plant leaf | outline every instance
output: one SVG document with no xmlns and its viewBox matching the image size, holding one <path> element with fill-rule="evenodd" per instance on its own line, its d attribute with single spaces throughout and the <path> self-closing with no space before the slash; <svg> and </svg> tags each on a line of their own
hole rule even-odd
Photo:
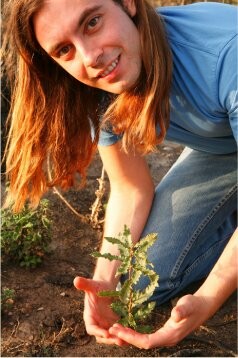
<svg viewBox="0 0 238 358">
<path fill-rule="evenodd" d="M 136 329 L 137 325 L 135 320 L 132 314 L 133 313 L 129 313 L 128 318 L 128 322 L 130 327 L 134 329 Z"/>
<path fill-rule="evenodd" d="M 127 308 L 127 307 L 123 302 L 119 301 L 115 301 L 117 302 L 113 302 L 111 305 L 112 310 L 120 317 L 122 318 L 127 316 L 128 315 Z"/>
<path fill-rule="evenodd" d="M 117 271 L 116 276 L 123 274 L 126 274 L 127 273 L 130 266 L 131 262 L 130 256 L 126 257 L 125 258 L 124 256 L 123 261 Z"/>
<path fill-rule="evenodd" d="M 158 285 L 158 281 L 159 277 L 156 273 L 152 276 L 152 274 L 150 278 L 151 281 L 149 285 L 143 290 L 141 291 L 137 291 L 133 292 L 133 307 L 137 305 L 141 304 L 147 300 L 151 297 L 155 289 Z"/>
<path fill-rule="evenodd" d="M 154 330 L 152 326 L 148 325 L 137 325 L 135 329 L 137 332 L 146 334 L 146 333 L 148 334 L 153 333 Z"/>
<path fill-rule="evenodd" d="M 103 297 L 119 297 L 120 295 L 120 291 L 112 290 L 101 290 L 103 291 L 99 291 L 97 294 L 98 296 Z"/>
<path fill-rule="evenodd" d="M 128 316 L 126 317 L 124 317 L 118 320 L 118 324 L 119 323 L 125 327 L 130 327 L 128 320 Z"/>
<path fill-rule="evenodd" d="M 129 279 L 125 281 L 122 286 L 121 290 L 118 292 L 120 292 L 120 296 L 119 296 L 121 301 L 124 303 L 128 303 L 130 295 L 131 282 Z"/>
<path fill-rule="evenodd" d="M 136 321 L 143 320 L 149 316 L 155 307 L 156 306 L 156 302 L 152 301 L 154 302 L 151 302 L 141 305 L 139 309 L 136 309 L 136 312 L 134 313 L 134 317 Z"/>
<path fill-rule="evenodd" d="M 107 253 L 101 254 L 101 253 L 96 251 L 96 252 L 91 253 L 91 257 L 92 256 L 96 258 L 102 257 L 103 258 L 107 259 L 111 261 L 116 260 L 121 260 L 121 258 L 119 256 L 113 255 L 109 253 Z"/>
<path fill-rule="evenodd" d="M 133 269 L 132 275 L 131 276 L 131 280 L 134 286 L 135 285 L 138 283 L 140 276 L 141 278 L 142 272 L 142 271 L 137 269 Z"/>
<path fill-rule="evenodd" d="M 119 238 L 109 237 L 105 237 L 105 241 L 106 240 L 111 243 L 114 244 L 118 244 L 116 245 L 121 246 L 128 249 L 129 247 L 127 243 L 128 242 L 126 242 L 123 240 L 117 239 Z"/>
<path fill-rule="evenodd" d="M 135 246 L 136 251 L 135 256 L 142 251 L 145 254 L 147 252 L 148 248 L 152 246 L 157 239 L 157 234 L 155 233 L 150 233 L 140 240 L 139 240 Z"/>
</svg>

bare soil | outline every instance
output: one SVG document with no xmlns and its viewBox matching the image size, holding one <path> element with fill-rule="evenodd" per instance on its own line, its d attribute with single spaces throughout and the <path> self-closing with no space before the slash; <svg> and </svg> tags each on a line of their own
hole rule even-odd
<svg viewBox="0 0 238 358">
<path fill-rule="evenodd" d="M 26 269 L 20 268 L 13 262 L 2 262 L 2 286 L 15 290 L 16 294 L 12 309 L 2 314 L 2 356 L 50 357 L 54 356 L 67 357 L 153 357 L 164 356 L 189 357 L 193 356 L 228 357 L 237 355 L 237 297 L 235 293 L 213 317 L 200 328 L 190 335 L 179 344 L 173 347 L 162 347 L 149 350 L 142 350 L 132 347 L 122 348 L 97 344 L 94 338 L 87 335 L 84 327 L 83 316 L 83 294 L 73 287 L 73 280 L 76 275 L 91 277 L 95 263 L 90 253 L 99 247 L 101 238 L 101 231 L 93 229 L 89 224 L 83 223 L 68 208 L 56 194 L 50 193 L 46 196 L 50 201 L 50 216 L 52 220 L 52 234 L 51 253 L 46 256 L 42 265 L 35 269 Z M 95 199 L 95 191 L 98 187 L 97 179 L 101 173 L 101 164 L 100 159 L 96 157 L 89 171 L 87 186 L 79 191 L 71 190 L 64 194 L 65 197 L 76 210 L 86 215 Z M 161 148 L 159 153 L 148 156 L 148 160 L 155 183 L 158 183 L 181 152 L 183 147 L 166 142 Z M 153 316 L 153 322 L 157 328 L 161 327 L 169 317 L 172 305 L 171 301 L 156 310 Z M 108 182 L 106 178 L 106 194 L 104 200 L 107 201 L 108 189 Z M 187 292 L 194 292 L 196 286 L 188 288 Z"/>
</svg>

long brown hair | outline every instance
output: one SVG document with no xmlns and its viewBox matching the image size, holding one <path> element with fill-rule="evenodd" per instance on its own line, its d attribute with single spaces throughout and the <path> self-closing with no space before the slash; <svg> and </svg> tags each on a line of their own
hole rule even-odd
<svg viewBox="0 0 238 358">
<path fill-rule="evenodd" d="M 48 56 L 41 48 L 37 42 L 33 31 L 32 18 L 42 5 L 42 0 L 5 0 L 3 39 L 3 69 L 8 77 L 11 88 L 11 107 L 9 115 L 10 125 L 6 155 L 7 174 L 9 179 L 10 185 L 7 198 L 7 204 L 13 203 L 14 210 L 20 210 L 27 198 L 36 206 L 40 198 L 53 184 L 66 189 L 74 184 L 76 174 L 80 173 L 81 178 L 85 179 L 86 169 L 90 163 L 97 146 L 99 127 L 99 104 L 101 91 L 82 84 L 67 73 Z M 172 65 L 171 57 L 162 22 L 151 6 L 144 0 L 136 0 L 137 14 L 133 20 L 140 31 L 143 65 L 143 69 L 140 77 L 134 88 L 116 97 L 105 113 L 105 121 L 109 121 L 117 133 L 125 132 L 122 141 L 124 149 L 132 145 L 143 153 L 149 152 L 164 138 L 168 124 L 169 112 L 169 91 L 171 79 Z M 49 155 L 52 171 L 52 180 L 48 180 L 45 163 Z M 160 125 L 160 136 L 156 135 L 156 124 Z M 96 135 L 93 140 L 91 133 L 93 126 Z M 123 6 L 123 0 L 115 0 L 119 5 Z"/>
<path fill-rule="evenodd" d="M 137 14 L 133 19 L 139 31 L 141 44 L 141 53 L 143 66 L 140 77 L 133 88 L 117 97 L 105 114 L 105 122 L 109 121 L 113 128 L 115 133 L 123 133 L 122 141 L 122 145 L 125 151 L 129 147 L 134 147 L 143 154 L 153 151 L 159 143 L 163 142 L 169 123 L 169 96 L 172 74 L 172 57 L 163 22 L 154 9 L 147 1 L 139 0 L 135 2 L 137 9 Z M 159 124 L 160 134 L 155 127 Z"/>
</svg>

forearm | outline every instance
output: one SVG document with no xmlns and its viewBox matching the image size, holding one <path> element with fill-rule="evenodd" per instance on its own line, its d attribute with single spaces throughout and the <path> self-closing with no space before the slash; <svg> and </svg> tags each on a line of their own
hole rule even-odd
<svg viewBox="0 0 238 358">
<path fill-rule="evenodd" d="M 232 236 L 229 242 L 225 248 L 222 254 L 207 278 L 203 284 L 198 290 L 195 294 L 195 296 L 204 297 L 208 304 L 209 310 L 209 316 L 212 316 L 227 299 L 234 291 L 237 286 L 237 262 L 238 256 L 237 250 L 238 228 Z"/>
<path fill-rule="evenodd" d="M 154 186 L 146 160 L 133 149 L 126 152 L 121 148 L 120 142 L 107 147 L 99 146 L 99 150 L 104 166 L 109 178 L 111 191 L 106 213 L 104 232 L 104 237 L 117 237 L 119 233 L 122 233 L 125 225 L 129 227 L 134 242 L 138 241 L 147 220 L 150 210 L 154 195 Z M 118 281 L 118 276 L 115 280 L 115 275 L 120 262 L 112 261 L 100 258 L 97 263 L 94 276 L 94 279 L 106 281 L 115 287 Z M 118 254 L 117 247 L 103 240 L 101 250 L 102 253 L 108 252 L 112 254 Z"/>
<path fill-rule="evenodd" d="M 122 233 L 125 225 L 130 228 L 133 241 L 136 242 L 139 240 L 149 214 L 154 194 L 154 189 L 152 185 L 146 192 L 142 193 L 131 190 L 116 190 L 112 191 L 110 197 L 107 207 L 105 220 L 104 237 L 117 237 L 119 233 Z M 94 279 L 102 279 L 111 282 L 113 287 L 115 287 L 119 279 L 114 277 L 120 262 L 110 261 L 103 258 L 98 259 L 94 275 Z M 101 248 L 101 253 L 109 252 L 117 256 L 118 252 L 117 246 L 111 244 L 104 239 Z"/>
</svg>

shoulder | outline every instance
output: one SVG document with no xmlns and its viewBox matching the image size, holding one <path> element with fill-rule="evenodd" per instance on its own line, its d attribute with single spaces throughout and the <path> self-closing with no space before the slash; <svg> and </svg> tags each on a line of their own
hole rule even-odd
<svg viewBox="0 0 238 358">
<path fill-rule="evenodd" d="M 178 45 L 197 49 L 218 56 L 224 47 L 237 33 L 237 22 L 238 14 L 236 6 L 218 3 L 205 2 L 203 3 L 195 3 L 190 5 L 176 6 L 161 7 L 156 11 L 160 14 L 164 21 L 167 34 L 172 47 Z"/>
</svg>

